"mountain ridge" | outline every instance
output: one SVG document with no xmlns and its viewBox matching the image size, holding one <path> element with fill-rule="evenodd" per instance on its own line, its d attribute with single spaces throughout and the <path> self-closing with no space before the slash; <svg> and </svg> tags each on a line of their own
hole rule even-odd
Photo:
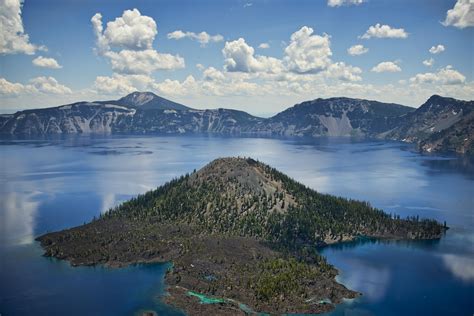
<svg viewBox="0 0 474 316">
<path fill-rule="evenodd" d="M 474 101 L 466 101 L 434 95 L 417 109 L 393 103 L 386 103 L 370 100 L 343 97 L 323 98 L 302 102 L 286 109 L 269 118 L 256 117 L 244 111 L 221 108 L 209 110 L 199 110 L 162 98 L 151 92 L 134 92 L 117 100 L 106 101 L 80 102 L 51 108 L 20 111 L 14 114 L 0 116 L 0 135 L 39 135 L 84 133 L 147 134 L 174 134 L 207 133 L 255 136 L 287 136 L 308 137 L 331 136 L 362 137 L 394 140 L 415 143 L 419 150 L 427 152 L 450 152 L 464 154 L 474 154 L 474 136 L 470 132 L 473 119 L 471 113 L 474 107 Z"/>
</svg>

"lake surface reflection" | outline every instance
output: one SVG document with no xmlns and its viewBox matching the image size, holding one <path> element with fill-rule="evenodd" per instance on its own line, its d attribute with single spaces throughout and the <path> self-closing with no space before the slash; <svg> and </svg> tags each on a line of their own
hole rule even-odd
<svg viewBox="0 0 474 316">
<path fill-rule="evenodd" d="M 339 282 L 363 293 L 362 297 L 339 305 L 332 315 L 472 315 L 474 310 L 474 164 L 468 159 L 424 156 L 411 152 L 408 145 L 396 143 L 357 141 L 341 138 L 305 140 L 251 138 L 197 137 L 92 137 L 84 136 L 52 140 L 0 141 L 0 313 L 4 315 L 38 314 L 43 315 L 129 315 L 145 309 L 155 310 L 161 315 L 181 315 L 177 311 L 161 303 L 158 296 L 164 289 L 163 279 L 167 265 L 134 266 L 125 269 L 87 268 L 71 268 L 67 263 L 42 257 L 40 247 L 33 239 L 40 234 L 81 224 L 125 200 L 155 187 L 175 177 L 201 167 L 213 159 L 225 156 L 251 156 L 271 165 L 307 185 L 321 192 L 370 201 L 375 206 L 402 216 L 415 215 L 446 221 L 451 228 L 440 241 L 390 242 L 364 240 L 325 248 L 321 251 L 340 271 Z"/>
</svg>

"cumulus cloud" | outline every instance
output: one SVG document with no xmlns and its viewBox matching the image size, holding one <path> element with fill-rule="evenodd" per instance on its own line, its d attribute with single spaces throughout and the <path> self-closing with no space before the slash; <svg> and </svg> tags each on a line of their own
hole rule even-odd
<svg viewBox="0 0 474 316">
<path fill-rule="evenodd" d="M 164 54 L 157 51 L 152 47 L 157 31 L 157 26 L 154 20 L 150 17 L 142 15 L 136 8 L 132 10 L 125 10 L 121 16 L 112 21 L 108 22 L 106 28 L 103 27 L 102 17 L 100 13 L 95 14 L 91 19 L 96 40 L 97 52 L 101 55 L 109 59 L 113 71 L 122 74 L 149 74 L 158 70 L 168 70 L 184 68 L 185 64 L 184 59 L 178 55 Z"/>
<path fill-rule="evenodd" d="M 29 84 L 14 83 L 10 82 L 4 78 L 0 78 L 0 94 L 10 96 L 24 94 L 40 93 L 51 94 L 69 94 L 72 92 L 71 89 L 66 86 L 59 83 L 55 78 L 51 77 L 46 77 L 42 76 L 31 79 Z"/>
<path fill-rule="evenodd" d="M 285 55 L 284 59 L 287 65 L 289 70 L 298 73 L 313 73 L 324 70 L 332 63 L 330 58 L 332 54 L 330 47 L 330 36 L 326 34 L 321 35 L 313 35 L 314 31 L 311 27 L 303 26 L 301 29 L 291 35 L 290 41 L 289 45 L 285 48 Z"/>
<path fill-rule="evenodd" d="M 244 72 L 253 73 L 257 72 L 276 73 L 281 72 L 283 68 L 281 60 L 271 57 L 256 55 L 254 55 L 255 49 L 248 45 L 243 38 L 239 38 L 237 41 L 226 42 L 222 52 L 225 58 L 225 69 L 230 72 Z"/>
<path fill-rule="evenodd" d="M 339 80 L 352 82 L 361 81 L 362 77 L 359 75 L 363 72 L 359 67 L 355 67 L 350 65 L 347 65 L 343 62 L 338 62 L 331 64 L 328 68 L 325 73 L 326 77 L 339 79 Z"/>
<path fill-rule="evenodd" d="M 390 61 L 386 61 L 378 64 L 371 69 L 372 72 L 378 72 L 376 73 L 387 72 L 400 72 L 401 70 L 401 68 L 395 63 Z"/>
<path fill-rule="evenodd" d="M 158 70 L 169 70 L 183 68 L 185 67 L 184 59 L 178 55 L 164 54 L 159 53 L 155 50 L 151 49 L 137 51 L 131 50 L 122 50 L 118 52 L 110 51 L 105 53 L 104 55 L 109 58 L 113 71 L 118 73 L 127 74 L 149 74 Z"/>
<path fill-rule="evenodd" d="M 408 33 L 402 28 L 392 28 L 391 26 L 387 25 L 382 25 L 378 23 L 374 26 L 370 26 L 366 33 L 359 37 L 363 39 L 378 38 L 399 38 L 404 39 L 408 37 Z"/>
<path fill-rule="evenodd" d="M 466 77 L 462 74 L 456 70 L 451 67 L 453 66 L 449 66 L 439 69 L 436 73 L 432 73 L 434 72 L 420 73 L 409 79 L 410 83 L 415 84 L 415 83 L 422 84 L 433 84 L 454 85 L 461 84 L 465 83 Z"/>
<path fill-rule="evenodd" d="M 32 90 L 28 91 L 26 91 L 26 86 L 22 85 L 24 84 L 10 82 L 4 78 L 0 78 L 0 94 L 3 95 L 9 96 L 18 95 L 22 93 L 28 92 L 32 92 Z"/>
<path fill-rule="evenodd" d="M 48 58 L 41 56 L 39 56 L 32 60 L 33 65 L 40 67 L 54 69 L 59 69 L 63 67 L 53 58 Z"/>
<path fill-rule="evenodd" d="M 328 6 L 333 7 L 338 7 L 346 5 L 359 5 L 366 1 L 363 0 L 328 0 L 327 3 Z"/>
<path fill-rule="evenodd" d="M 175 31 L 167 34 L 168 39 L 173 39 L 177 40 L 185 38 L 188 38 L 192 40 L 195 40 L 201 44 L 201 46 L 204 46 L 211 42 L 218 42 L 223 41 L 223 36 L 219 34 L 213 35 L 211 35 L 204 31 L 199 33 L 189 32 L 184 32 L 180 30 Z"/>
<path fill-rule="evenodd" d="M 442 45 L 440 44 L 436 46 L 432 46 L 429 50 L 430 53 L 433 54 L 438 54 L 444 51 L 445 51 L 445 47 Z"/>
<path fill-rule="evenodd" d="M 474 26 L 474 2 L 471 0 L 458 0 L 453 8 L 447 11 L 446 19 L 441 23 L 445 26 L 453 26 L 461 29 Z"/>
<path fill-rule="evenodd" d="M 99 48 L 105 49 L 109 47 L 117 47 L 134 50 L 150 49 L 157 33 L 157 26 L 154 20 L 150 17 L 141 15 L 138 9 L 134 9 L 132 10 L 125 10 L 122 15 L 114 20 L 107 23 L 107 27 L 103 31 L 102 18 L 100 13 L 95 14 L 91 20 Z"/>
<path fill-rule="evenodd" d="M 70 88 L 69 88 L 64 85 L 58 83 L 58 82 L 55 78 L 51 77 L 47 77 L 41 76 L 30 80 L 30 81 L 32 85 L 37 91 L 46 93 L 57 94 L 65 94 L 70 93 L 72 92 Z"/>
<path fill-rule="evenodd" d="M 301 87 L 296 82 L 301 81 L 306 83 L 331 79 L 350 82 L 362 81 L 362 69 L 340 62 L 332 62 L 331 57 L 332 53 L 330 47 L 330 36 L 326 34 L 320 35 L 314 34 L 314 29 L 304 26 L 292 34 L 289 43 L 284 50 L 284 57 L 280 59 L 266 56 L 256 55 L 254 48 L 247 44 L 243 38 L 230 42 L 226 42 L 223 52 L 225 58 L 223 75 L 227 78 L 228 74 L 235 73 L 246 74 L 247 78 L 240 77 L 242 79 L 257 78 L 268 81 L 279 82 L 287 81 L 292 83 L 292 89 L 301 90 Z M 210 81 L 211 77 L 205 73 L 203 77 Z M 214 73 L 213 69 L 208 68 L 205 72 Z"/>
<path fill-rule="evenodd" d="M 203 74 L 203 79 L 209 81 L 213 81 L 224 80 L 225 78 L 224 74 L 220 71 L 213 67 L 208 67 L 210 68 L 204 69 Z"/>
<path fill-rule="evenodd" d="M 193 95 L 197 93 L 196 89 L 198 89 L 197 83 L 195 79 L 192 75 L 188 75 L 186 79 L 181 82 L 177 80 L 166 79 L 162 82 L 154 84 L 154 88 L 159 92 L 157 93 L 163 94 L 168 96 L 187 95 Z"/>
<path fill-rule="evenodd" d="M 101 94 L 110 95 L 122 95 L 130 93 L 139 90 L 149 90 L 154 82 L 154 81 L 151 77 L 144 75 L 128 75 L 114 74 L 111 76 L 98 76 L 94 83 L 94 87 L 97 92 Z"/>
<path fill-rule="evenodd" d="M 37 50 L 46 50 L 45 46 L 38 46 L 30 43 L 29 36 L 24 30 L 22 18 L 21 16 L 22 4 L 20 0 L 0 0 L 0 54 L 14 54 L 21 53 L 30 55 L 34 54 Z"/>
<path fill-rule="evenodd" d="M 350 47 L 347 51 L 349 55 L 354 56 L 361 55 L 366 53 L 370 50 L 362 45 L 358 44 L 359 45 L 354 45 Z"/>
<path fill-rule="evenodd" d="M 266 49 L 270 48 L 270 45 L 267 43 L 263 43 L 259 44 L 258 48 L 262 49 Z"/>
<path fill-rule="evenodd" d="M 433 66 L 434 62 L 434 59 L 432 58 L 428 59 L 423 61 L 423 65 L 428 66 L 426 67 L 430 67 Z"/>
</svg>

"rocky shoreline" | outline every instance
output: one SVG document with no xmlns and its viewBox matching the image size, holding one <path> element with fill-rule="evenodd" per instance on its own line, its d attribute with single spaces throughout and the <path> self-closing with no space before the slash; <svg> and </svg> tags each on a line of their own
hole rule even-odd
<svg viewBox="0 0 474 316">
<path fill-rule="evenodd" d="M 337 270 L 328 264 L 316 263 L 296 263 L 292 256 L 273 249 L 261 241 L 251 238 L 216 235 L 211 236 L 199 234 L 197 228 L 184 226 L 159 225 L 149 229 L 160 233 L 154 236 L 155 241 L 153 249 L 154 255 L 147 257 L 151 246 L 146 244 L 147 251 L 142 251 L 132 260 L 128 254 L 111 254 L 103 257 L 85 249 L 93 249 L 97 241 L 92 239 L 86 244 L 70 243 L 67 248 L 57 248 L 65 239 L 64 234 L 52 233 L 37 238 L 45 250 L 45 255 L 67 260 L 74 266 L 101 264 L 113 268 L 118 268 L 137 263 L 159 263 L 172 262 L 173 266 L 166 275 L 165 279 L 169 295 L 163 296 L 163 301 L 184 311 L 189 315 L 236 315 L 245 313 L 239 306 L 246 306 L 252 311 L 275 314 L 292 313 L 321 313 L 329 311 L 344 298 L 353 298 L 361 295 L 336 282 Z M 265 292 L 264 285 L 267 281 L 279 287 L 281 282 L 297 285 L 265 298 L 261 295 Z M 214 298 L 225 299 L 225 302 L 214 304 L 201 304 L 199 298 L 188 295 L 190 291 Z M 110 230 L 98 232 L 98 221 L 86 225 L 86 234 L 94 231 L 97 237 L 117 230 L 117 225 L 109 226 Z M 262 274 L 271 276 L 269 280 L 262 278 Z M 75 229 L 68 231 L 73 234 Z"/>
</svg>

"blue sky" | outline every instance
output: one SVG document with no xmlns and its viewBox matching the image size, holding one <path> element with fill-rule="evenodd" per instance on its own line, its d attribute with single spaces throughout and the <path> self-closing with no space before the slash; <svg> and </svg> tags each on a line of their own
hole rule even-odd
<svg viewBox="0 0 474 316">
<path fill-rule="evenodd" d="M 25 1 L 22 6 L 15 0 L 0 0 L 1 7 L 0 50 L 0 112 L 9 112 L 20 109 L 53 106 L 81 100 L 114 99 L 136 90 L 147 90 L 197 108 L 230 107 L 261 115 L 274 113 L 298 102 L 319 97 L 348 96 L 418 106 L 434 93 L 465 99 L 474 99 L 474 69 L 472 53 L 474 49 L 474 5 L 467 0 L 394 0 L 232 1 Z"/>
</svg>

